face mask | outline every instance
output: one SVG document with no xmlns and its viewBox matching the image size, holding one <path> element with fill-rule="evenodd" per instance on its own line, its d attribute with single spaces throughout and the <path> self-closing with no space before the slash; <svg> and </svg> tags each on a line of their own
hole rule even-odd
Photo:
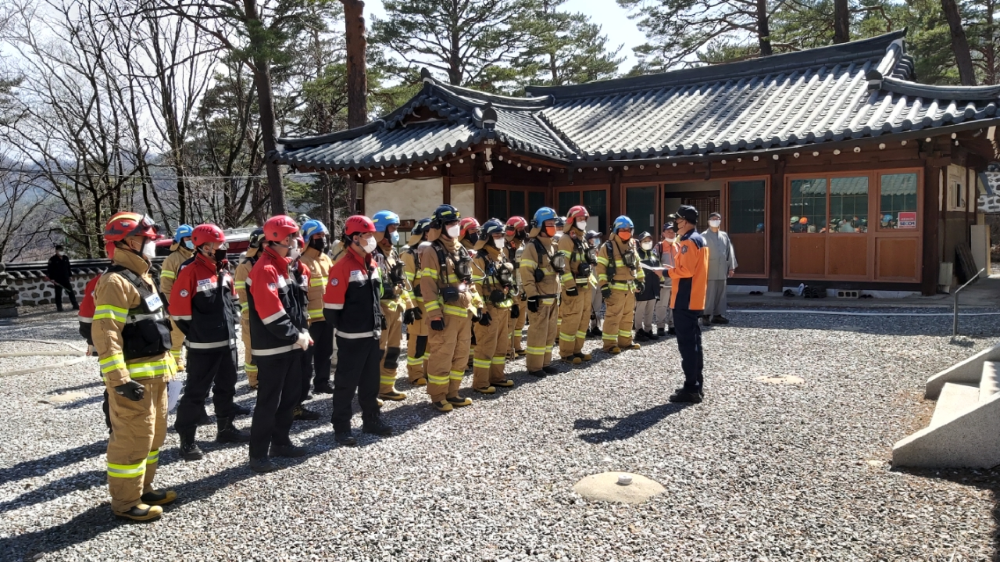
<svg viewBox="0 0 1000 562">
<path fill-rule="evenodd" d="M 190 240 L 187 240 L 183 241 L 183 246 L 189 250 L 193 250 L 194 248 L 193 242 Z"/>
<path fill-rule="evenodd" d="M 713 228 L 719 228 L 721 225 L 721 220 L 710 220 L 709 222 L 709 226 Z"/>
<path fill-rule="evenodd" d="M 650 242 L 642 242 L 641 246 L 643 250 L 644 250 L 648 251 L 652 249 L 654 243 Z"/>
<path fill-rule="evenodd" d="M 556 227 L 554 225 L 552 226 L 545 226 L 544 229 L 546 236 L 551 237 L 555 235 L 556 231 Z"/>
<path fill-rule="evenodd" d="M 315 249 L 321 252 L 325 250 L 327 246 L 327 242 L 325 238 L 321 238 L 317 239 L 312 239 L 310 242 L 310 246 Z"/>
<path fill-rule="evenodd" d="M 501 250 L 504 246 L 504 239 L 502 238 L 494 238 L 493 241 L 495 247 Z"/>
<path fill-rule="evenodd" d="M 221 263 L 227 259 L 227 249 L 220 248 L 214 251 L 214 258 L 217 263 Z"/>
<path fill-rule="evenodd" d="M 393 231 L 390 236 L 390 240 L 393 245 L 397 245 L 399 241 L 399 235 L 398 231 Z"/>
<path fill-rule="evenodd" d="M 142 255 L 150 260 L 155 257 L 156 247 L 154 241 L 147 239 L 144 243 L 142 249 Z"/>
<path fill-rule="evenodd" d="M 619 238 L 624 241 L 629 241 L 631 238 L 631 232 L 624 231 L 620 231 L 618 234 Z"/>
<path fill-rule="evenodd" d="M 451 226 L 446 227 L 446 233 L 448 237 L 454 239 L 458 237 L 460 233 L 460 225 L 456 224 Z"/>
<path fill-rule="evenodd" d="M 298 259 L 301 255 L 301 249 L 296 245 L 289 248 L 288 253 L 286 257 L 293 261 Z"/>
<path fill-rule="evenodd" d="M 665 241 L 669 244 L 673 244 L 675 240 L 675 237 L 671 236 L 672 237 L 665 237 Z"/>
<path fill-rule="evenodd" d="M 576 228 L 581 231 L 586 231 L 587 226 L 587 222 L 582 220 L 576 222 Z"/>
<path fill-rule="evenodd" d="M 367 253 L 370 254 L 375 251 L 377 244 L 374 237 L 368 239 L 363 241 L 361 245 L 362 249 Z"/>
<path fill-rule="evenodd" d="M 478 233 L 472 232 L 471 232 L 467 234 L 467 237 L 470 243 L 474 245 L 479 241 L 479 237 Z"/>
</svg>

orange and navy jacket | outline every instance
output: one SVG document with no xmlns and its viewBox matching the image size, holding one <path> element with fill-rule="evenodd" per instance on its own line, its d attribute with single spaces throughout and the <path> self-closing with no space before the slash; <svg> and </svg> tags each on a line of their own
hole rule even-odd
<svg viewBox="0 0 1000 562">
<path fill-rule="evenodd" d="M 271 247 L 265 247 L 246 281 L 248 292 L 249 317 L 251 334 L 251 352 L 256 357 L 275 355 L 293 351 L 300 333 L 307 330 L 308 319 L 303 300 L 296 292 L 301 290 L 290 275 L 290 260 L 275 253 Z"/>
<path fill-rule="evenodd" d="M 90 346 L 94 345 L 91 334 L 93 319 L 95 313 L 94 290 L 102 274 L 97 275 L 86 284 L 83 297 L 79 307 L 78 316 L 80 334 Z"/>
<path fill-rule="evenodd" d="M 337 336 L 346 339 L 378 338 L 381 327 L 381 311 L 379 303 L 383 292 L 380 270 L 371 254 L 360 255 L 356 247 L 351 245 L 330 271 L 329 283 L 324 294 L 324 316 L 337 331 Z"/>
<path fill-rule="evenodd" d="M 172 319 L 187 338 L 189 352 L 207 351 L 222 348 L 236 348 L 235 324 L 236 320 L 233 305 L 235 293 L 233 280 L 223 266 L 218 266 L 214 260 L 199 252 L 181 266 L 172 285 L 169 301 L 169 309 Z"/>
<path fill-rule="evenodd" d="M 709 250 L 703 237 L 693 229 L 684 235 L 679 237 L 674 248 L 674 257 L 675 267 L 669 270 L 669 275 L 672 281 L 672 290 L 670 308 L 675 309 L 698 311 L 704 310 L 706 297 L 709 254 Z"/>
</svg>

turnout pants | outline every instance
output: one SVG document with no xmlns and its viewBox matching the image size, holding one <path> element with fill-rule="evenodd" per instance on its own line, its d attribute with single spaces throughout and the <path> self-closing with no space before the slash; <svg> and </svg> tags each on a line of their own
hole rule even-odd
<svg viewBox="0 0 1000 562">
<path fill-rule="evenodd" d="M 428 339 L 427 332 L 427 326 L 424 319 L 414 321 L 411 325 L 407 326 L 407 373 L 409 382 L 412 383 L 425 376 L 426 368 L 426 364 L 428 359 L 427 346 Z M 420 309 L 425 318 L 426 312 L 421 305 Z"/>
<path fill-rule="evenodd" d="M 186 371 L 186 366 L 183 357 L 183 347 L 185 336 L 183 332 L 178 328 L 177 324 L 171 321 L 171 350 L 170 352 L 177 366 L 178 371 Z M 246 333 L 250 333 L 248 329 Z"/>
<path fill-rule="evenodd" d="M 141 494 L 154 490 L 152 484 L 157 469 L 159 450 L 165 439 L 167 427 L 167 402 L 166 383 L 162 377 L 146 379 L 137 379 L 146 389 L 141 401 L 133 401 L 116 393 L 113 388 L 108 388 L 110 417 L 112 429 L 107 448 L 107 468 L 112 511 L 122 513 L 141 503 Z"/>
<path fill-rule="evenodd" d="M 378 342 L 379 348 L 383 350 L 380 360 L 380 377 L 379 394 L 395 393 L 394 383 L 397 375 L 398 359 L 401 351 L 402 325 L 402 307 L 396 306 L 394 310 L 389 307 L 389 303 L 381 302 L 381 310 L 387 326 L 382 331 Z"/>
<path fill-rule="evenodd" d="M 680 309 L 675 309 L 673 313 L 678 347 L 681 356 L 682 368 L 685 375 L 684 390 L 688 392 L 703 392 L 703 354 L 701 332 L 699 318 L 703 311 Z"/>
<path fill-rule="evenodd" d="M 188 365 L 187 376 L 184 392 L 178 404 L 175 427 L 179 433 L 196 430 L 198 420 L 204 410 L 204 404 L 214 383 L 213 402 L 217 419 L 230 418 L 234 417 L 234 406 L 233 401 L 235 393 L 237 353 L 235 348 L 226 347 L 192 351 L 188 356 Z"/>
<path fill-rule="evenodd" d="M 636 330 L 653 331 L 653 323 L 654 311 L 657 301 L 654 299 L 643 301 L 637 301 L 635 310 L 634 323 Z"/>
<path fill-rule="evenodd" d="M 473 388 L 485 388 L 496 382 L 501 382 L 505 380 L 505 364 L 509 341 L 507 329 L 509 322 L 510 308 L 498 308 L 488 304 L 484 310 L 491 315 L 491 321 L 489 326 L 483 326 L 477 322 L 473 326 L 477 343 L 475 351 L 473 373 L 474 373 Z"/>
<path fill-rule="evenodd" d="M 598 289 L 591 289 L 591 307 L 593 319 L 591 321 L 590 327 L 600 329 L 601 327 L 601 320 L 604 316 L 603 309 L 603 297 L 601 291 Z"/>
<path fill-rule="evenodd" d="M 519 317 L 510 320 L 511 328 L 511 340 L 510 349 L 516 352 L 520 352 L 524 350 L 523 341 L 523 330 L 526 323 L 528 312 L 526 301 L 515 301 L 519 308 Z"/>
<path fill-rule="evenodd" d="M 463 317 L 446 314 L 442 316 L 446 329 L 439 331 L 430 328 L 430 319 L 426 319 L 429 334 L 428 343 L 430 350 L 430 357 L 427 363 L 428 394 L 433 402 L 440 402 L 449 397 L 457 397 L 468 359 L 468 350 L 471 343 L 471 320 L 468 315 Z"/>
<path fill-rule="evenodd" d="M 605 301 L 606 307 L 602 339 L 603 351 L 609 351 L 615 347 L 623 347 L 632 345 L 632 333 L 631 329 L 633 324 L 635 304 L 635 295 L 632 291 L 612 289 L 611 294 Z"/>
<path fill-rule="evenodd" d="M 377 398 L 379 390 L 379 370 L 383 356 L 379 341 L 370 336 L 357 339 L 350 339 L 337 335 L 338 354 L 337 367 L 334 376 L 334 391 L 332 399 L 333 410 L 331 420 L 336 434 L 351 433 L 352 403 L 355 393 L 357 393 L 364 423 L 370 423 L 379 419 L 379 410 Z"/>
<path fill-rule="evenodd" d="M 333 329 L 329 322 L 313 320 L 309 327 L 310 335 L 314 343 L 307 352 L 310 361 L 313 366 L 314 387 L 323 384 L 329 384 L 330 380 L 333 349 Z M 304 390 L 303 396 L 309 389 L 309 380 L 306 380 L 303 386 Z"/>
<path fill-rule="evenodd" d="M 568 359 L 577 354 L 581 354 L 586 336 L 587 328 L 590 322 L 592 288 L 586 285 L 577 285 L 578 297 L 569 297 L 564 294 L 559 309 L 560 322 L 559 326 L 559 351 L 562 359 Z"/>
<path fill-rule="evenodd" d="M 727 298 L 726 291 L 727 281 L 723 279 L 721 280 L 708 280 L 706 294 L 706 307 L 702 314 L 710 317 L 724 315 L 727 310 Z"/>
<path fill-rule="evenodd" d="M 528 328 L 526 364 L 528 372 L 535 372 L 551 364 L 551 356 L 554 342 L 557 336 L 558 326 L 558 315 L 557 306 L 553 298 L 541 299 L 542 304 L 540 303 L 536 312 L 531 313 L 531 321 Z"/>
<path fill-rule="evenodd" d="M 655 310 L 656 322 L 658 328 L 662 329 L 668 326 L 674 327 L 673 313 L 670 307 L 671 290 L 671 286 L 661 286 L 660 297 Z"/>
<path fill-rule="evenodd" d="M 250 457 L 256 459 L 267 458 L 270 444 L 283 445 L 290 444 L 289 432 L 293 419 L 294 409 L 301 400 L 301 388 L 302 364 L 305 358 L 305 352 L 299 349 L 274 355 L 256 356 L 258 370 L 258 393 L 251 424 Z"/>
<path fill-rule="evenodd" d="M 244 364 L 249 386 L 252 388 L 257 388 L 257 377 L 258 369 L 253 359 L 251 347 L 249 320 L 241 317 L 241 336 L 244 346 Z"/>
</svg>

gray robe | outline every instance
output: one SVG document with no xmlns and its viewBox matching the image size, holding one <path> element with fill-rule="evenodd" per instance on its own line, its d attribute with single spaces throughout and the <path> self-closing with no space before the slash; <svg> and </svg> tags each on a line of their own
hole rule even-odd
<svg viewBox="0 0 1000 562">
<path fill-rule="evenodd" d="M 714 232 L 708 228 L 702 235 L 709 250 L 708 280 L 704 316 L 724 315 L 727 309 L 726 284 L 729 270 L 736 270 L 737 264 L 734 249 L 728 236 L 724 231 Z"/>
</svg>

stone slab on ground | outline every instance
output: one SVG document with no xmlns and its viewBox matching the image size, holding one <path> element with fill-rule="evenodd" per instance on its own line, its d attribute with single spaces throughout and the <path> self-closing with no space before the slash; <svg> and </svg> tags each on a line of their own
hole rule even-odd
<svg viewBox="0 0 1000 562">
<path fill-rule="evenodd" d="M 644 476 L 621 472 L 606 472 L 585 477 L 573 485 L 573 491 L 588 500 L 614 502 L 630 504 L 639 504 L 667 491 L 661 484 Z M 619 483 L 623 475 L 630 479 L 628 484 Z"/>
</svg>

